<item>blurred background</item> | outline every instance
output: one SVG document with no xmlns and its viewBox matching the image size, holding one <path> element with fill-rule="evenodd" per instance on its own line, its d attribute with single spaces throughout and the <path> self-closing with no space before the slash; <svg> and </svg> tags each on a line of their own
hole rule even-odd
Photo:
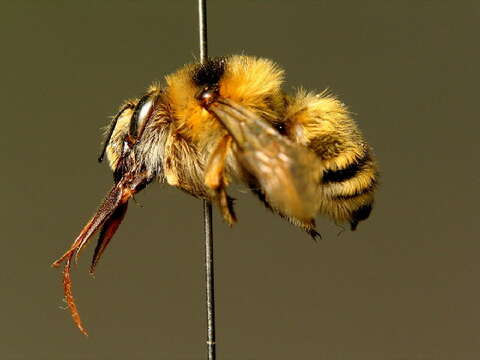
<svg viewBox="0 0 480 360">
<path fill-rule="evenodd" d="M 349 106 L 379 158 L 382 176 L 374 213 L 352 234 L 321 218 L 317 223 L 324 240 L 314 244 L 305 234 L 268 212 L 251 194 L 234 192 L 238 202 L 239 223 L 230 230 L 214 212 L 218 359 L 270 359 L 409 360 L 476 359 L 480 354 L 479 188 L 480 183 L 478 102 L 479 62 L 478 31 L 480 5 L 479 1 L 210 1 L 208 5 L 209 52 L 211 56 L 241 53 L 271 58 L 287 71 L 286 91 L 301 87 L 319 91 L 328 88 Z M 1 142 L 2 233 L 0 359 L 205 359 L 205 314 L 201 202 L 173 188 L 154 184 L 137 197 L 143 208 L 132 204 L 126 219 L 101 262 L 94 280 L 88 275 L 91 245 L 73 273 L 74 293 L 90 337 L 86 338 L 75 328 L 62 300 L 61 271 L 49 267 L 52 261 L 66 250 L 112 184 L 110 169 L 95 162 L 102 142 L 101 129 L 124 99 L 140 96 L 151 83 L 198 57 L 197 8 L 196 1 L 25 1 L 3 2 L 0 16 L 2 125 Z"/>
</svg>

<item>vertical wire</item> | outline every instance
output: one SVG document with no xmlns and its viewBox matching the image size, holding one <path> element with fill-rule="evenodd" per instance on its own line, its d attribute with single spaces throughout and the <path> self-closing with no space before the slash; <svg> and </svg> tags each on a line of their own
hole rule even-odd
<svg viewBox="0 0 480 360">
<path fill-rule="evenodd" d="M 199 22 L 199 33 L 200 55 L 200 60 L 202 64 L 207 60 L 208 56 L 207 33 L 207 27 L 206 0 L 198 0 Z"/>
<path fill-rule="evenodd" d="M 207 360 L 215 360 L 216 356 L 215 329 L 215 312 L 214 289 L 214 272 L 213 249 L 212 217 L 212 206 L 210 202 L 204 199 L 203 203 L 205 232 L 205 264 L 206 286 L 207 317 Z"/>
<path fill-rule="evenodd" d="M 215 360 L 216 356 L 215 331 L 215 312 L 214 289 L 214 269 L 213 246 L 212 213 L 212 207 L 211 202 L 207 200 L 203 200 L 204 231 L 205 239 L 205 265 L 206 287 L 207 322 L 207 352 L 208 360 Z M 206 0 L 198 0 L 199 22 L 199 31 L 200 59 L 201 63 L 205 63 L 208 57 L 207 30 Z"/>
</svg>

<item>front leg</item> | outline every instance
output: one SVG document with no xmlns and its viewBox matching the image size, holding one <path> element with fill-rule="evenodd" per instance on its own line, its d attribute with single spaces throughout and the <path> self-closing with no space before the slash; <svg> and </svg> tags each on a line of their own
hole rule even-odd
<svg viewBox="0 0 480 360">
<path fill-rule="evenodd" d="M 237 221 L 233 207 L 233 199 L 228 196 L 226 192 L 226 186 L 228 185 L 225 176 L 225 165 L 226 157 L 231 145 L 231 138 L 229 135 L 225 135 L 217 144 L 208 161 L 205 173 L 204 181 L 206 186 L 209 191 L 212 198 L 217 204 L 226 222 L 231 226 Z"/>
</svg>

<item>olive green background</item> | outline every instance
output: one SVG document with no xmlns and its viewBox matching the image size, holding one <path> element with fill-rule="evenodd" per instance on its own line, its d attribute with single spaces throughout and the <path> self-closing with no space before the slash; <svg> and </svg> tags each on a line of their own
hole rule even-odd
<svg viewBox="0 0 480 360">
<path fill-rule="evenodd" d="M 449 360 L 477 359 L 480 355 L 479 168 L 479 118 L 478 111 L 480 2 L 468 1 L 211 1 L 208 6 L 210 56 L 241 53 L 271 58 L 287 70 L 287 91 L 300 86 L 319 91 L 327 87 L 349 105 L 378 157 L 383 175 L 373 216 L 352 234 L 321 218 L 318 225 L 324 240 L 314 244 L 305 234 L 268 212 L 251 194 L 233 191 L 238 201 L 239 223 L 230 230 L 214 212 L 218 359 Z M 141 95 L 148 85 L 198 56 L 197 7 L 195 1 L 3 1 L 0 9 L 2 129 L 0 137 L 2 174 L 0 304 L 0 359 L 205 359 L 205 317 L 201 202 L 177 190 L 156 183 L 137 197 L 143 208 L 132 203 L 126 219 L 99 266 L 95 281 L 87 273 L 93 245 L 86 251 L 74 273 L 74 292 L 91 337 L 85 339 L 73 325 L 62 299 L 61 272 L 48 266 L 69 246 L 111 185 L 111 170 L 96 162 L 103 127 L 124 99 Z"/>
</svg>

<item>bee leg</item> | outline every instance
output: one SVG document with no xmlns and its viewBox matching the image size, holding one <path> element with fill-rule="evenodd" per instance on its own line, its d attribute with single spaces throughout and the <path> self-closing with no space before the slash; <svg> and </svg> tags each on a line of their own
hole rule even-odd
<svg viewBox="0 0 480 360">
<path fill-rule="evenodd" d="M 208 161 L 205 174 L 205 184 L 212 198 L 217 204 L 226 222 L 231 226 L 237 221 L 233 206 L 233 199 L 228 196 L 225 189 L 226 189 L 227 183 L 225 177 L 225 162 L 228 150 L 229 150 L 231 142 L 231 136 L 225 135 L 216 146 Z"/>
<path fill-rule="evenodd" d="M 236 215 L 234 211 L 233 205 L 235 200 L 228 195 L 223 187 L 222 188 L 215 190 L 215 198 L 224 219 L 228 224 L 229 226 L 233 226 L 237 220 Z"/>
</svg>

